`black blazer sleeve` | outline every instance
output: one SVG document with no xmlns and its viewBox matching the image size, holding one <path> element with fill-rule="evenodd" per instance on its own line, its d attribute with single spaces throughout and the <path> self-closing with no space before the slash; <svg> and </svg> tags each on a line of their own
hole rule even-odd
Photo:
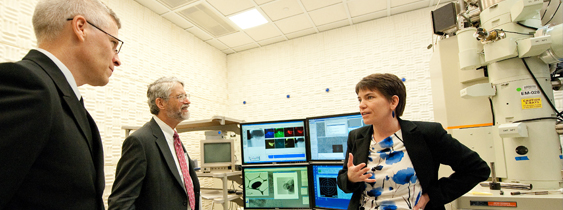
<svg viewBox="0 0 563 210">
<path fill-rule="evenodd" d="M 347 144 L 347 150 L 345 154 L 345 158 L 342 171 L 340 169 L 337 179 L 337 183 L 340 188 L 341 189 L 345 192 L 347 193 L 351 193 L 356 191 L 360 189 L 363 183 L 363 182 L 354 183 L 349 181 L 347 177 L 347 166 L 349 159 L 349 155 L 351 152 L 353 156 L 354 154 L 354 165 L 360 164 L 359 159 L 361 158 L 357 156 L 357 151 L 355 146 L 356 134 L 359 130 L 357 129 L 350 132 L 348 137 Z"/>
<path fill-rule="evenodd" d="M 53 103 L 50 99 L 52 97 L 47 84 L 34 72 L 18 64 L 10 63 L 0 64 L 0 132 L 2 136 L 0 143 L 0 209 L 3 209 L 7 203 L 14 195 L 37 158 L 40 154 L 48 141 L 52 123 Z"/>
<path fill-rule="evenodd" d="M 116 170 L 116 178 L 113 185 L 112 192 L 108 200 L 109 208 L 110 210 L 115 209 L 135 209 L 135 201 L 140 195 L 144 179 L 146 175 L 147 167 L 147 158 L 142 145 L 138 139 L 134 136 L 130 136 L 125 139 L 122 148 L 122 156 L 119 161 Z"/>
</svg>

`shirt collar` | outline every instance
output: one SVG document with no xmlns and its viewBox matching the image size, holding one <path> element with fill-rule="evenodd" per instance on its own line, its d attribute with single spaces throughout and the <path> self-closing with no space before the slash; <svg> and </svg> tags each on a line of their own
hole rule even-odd
<svg viewBox="0 0 563 210">
<path fill-rule="evenodd" d="M 75 80 L 72 74 L 68 68 L 56 57 L 51 53 L 46 50 L 39 48 L 36 49 L 36 50 L 43 53 L 53 61 L 61 71 L 65 77 L 67 81 L 71 87 L 76 96 L 79 101 L 82 97 Z"/>
<path fill-rule="evenodd" d="M 173 141 L 173 137 L 175 130 L 173 129 L 167 124 L 155 115 L 153 115 L 153 118 L 159 126 L 163 132 L 163 135 L 164 133 L 166 139 L 172 139 Z"/>
</svg>

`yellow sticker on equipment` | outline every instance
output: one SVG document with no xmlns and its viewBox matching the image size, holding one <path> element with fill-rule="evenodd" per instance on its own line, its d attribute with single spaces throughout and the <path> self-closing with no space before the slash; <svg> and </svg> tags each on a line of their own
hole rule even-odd
<svg viewBox="0 0 563 210">
<path fill-rule="evenodd" d="M 542 108 L 542 105 L 541 98 L 528 98 L 524 99 L 521 99 L 522 107 L 522 109 L 527 109 Z"/>
</svg>

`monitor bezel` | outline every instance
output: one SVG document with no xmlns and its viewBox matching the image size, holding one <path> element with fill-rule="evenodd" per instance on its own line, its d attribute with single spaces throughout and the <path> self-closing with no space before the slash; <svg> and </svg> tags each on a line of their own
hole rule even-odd
<svg viewBox="0 0 563 210">
<path fill-rule="evenodd" d="M 343 163 L 345 158 L 340 160 L 336 159 L 327 160 L 323 159 L 312 159 L 311 140 L 310 132 L 309 121 L 314 119 L 329 118 L 339 117 L 346 116 L 358 115 L 362 116 L 360 112 L 351 112 L 353 113 L 348 113 L 329 115 L 320 116 L 308 117 L 306 119 L 306 133 L 307 139 L 306 137 L 307 155 L 307 160 L 309 160 L 309 162 L 334 162 Z"/>
<path fill-rule="evenodd" d="M 306 179 L 308 184 L 311 184 L 313 180 L 312 181 L 311 169 L 310 165 L 307 163 L 297 163 L 295 164 L 275 164 L 265 165 L 267 164 L 259 165 L 247 165 L 242 167 L 242 175 L 243 197 L 243 201 L 244 205 L 243 208 L 248 209 L 312 209 L 312 202 L 314 202 L 314 198 L 311 196 L 312 190 L 311 185 L 308 185 L 308 189 L 309 205 L 308 207 L 247 207 L 246 204 L 246 194 L 245 189 L 246 189 L 244 177 L 245 177 L 246 169 L 263 168 L 287 168 L 304 167 L 307 171 L 307 175 Z"/>
<path fill-rule="evenodd" d="M 310 162 L 309 166 L 309 177 L 310 183 L 314 185 L 314 177 L 313 166 L 318 165 L 330 165 L 339 166 L 343 167 L 343 162 L 336 162 L 332 161 L 334 162 Z M 314 186 L 309 188 L 310 192 L 311 206 L 313 209 L 320 209 L 339 210 L 343 210 L 341 209 L 335 208 L 321 207 L 317 207 L 316 199 L 315 198 L 316 194 L 315 193 Z"/>
<path fill-rule="evenodd" d="M 235 148 L 235 143 L 233 139 L 213 139 L 209 140 L 201 140 L 200 143 L 200 155 L 201 161 L 200 168 L 205 169 L 205 168 L 224 167 L 230 167 L 230 170 L 234 170 L 235 160 L 235 151 L 234 146 Z M 205 144 L 213 144 L 215 143 L 230 143 L 231 153 L 231 162 L 208 163 L 205 162 L 205 151 L 204 153 Z"/>
<path fill-rule="evenodd" d="M 309 161 L 308 157 L 309 150 L 308 152 L 307 129 L 307 123 L 306 119 L 292 119 L 288 120 L 278 120 L 268 121 L 248 122 L 240 123 L 240 134 L 241 142 L 240 140 L 241 160 L 241 165 L 252 165 L 273 164 L 278 164 L 299 163 L 306 163 Z M 305 141 L 305 160 L 301 161 L 274 161 L 264 162 L 246 163 L 245 160 L 244 147 L 243 130 L 243 126 L 248 125 L 260 124 L 275 123 L 297 122 L 299 121 L 303 122 L 304 131 L 304 135 L 303 137 Z"/>
</svg>

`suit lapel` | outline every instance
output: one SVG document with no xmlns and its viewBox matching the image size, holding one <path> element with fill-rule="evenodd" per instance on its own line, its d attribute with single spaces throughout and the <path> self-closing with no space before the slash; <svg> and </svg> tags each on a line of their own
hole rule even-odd
<svg viewBox="0 0 563 210">
<path fill-rule="evenodd" d="M 185 191 L 186 191 L 185 186 L 184 186 L 179 173 L 178 170 L 177 166 L 165 137 L 161 129 L 153 118 L 150 122 L 151 123 L 151 127 L 154 137 L 156 138 L 155 141 L 171 172 L 174 176 L 179 184 L 181 185 L 184 190 Z"/>
<path fill-rule="evenodd" d="M 423 189 L 429 185 L 432 177 L 432 169 L 433 165 L 428 164 L 433 162 L 431 153 L 421 133 L 417 130 L 417 126 L 412 122 L 399 119 L 403 137 L 403 142 L 405 146 L 414 168 L 416 172 L 420 182 Z"/>
<path fill-rule="evenodd" d="M 360 163 L 365 163 L 367 164 L 369 152 L 369 149 L 371 141 L 371 135 L 373 132 L 373 127 L 371 126 L 366 126 L 367 128 L 365 131 L 361 132 L 357 139 L 355 143 L 358 153 L 357 152 L 357 156 L 358 157 L 354 156 L 354 165 L 356 165 Z"/>
<path fill-rule="evenodd" d="M 92 138 L 92 132 L 89 125 L 87 117 L 87 112 L 78 99 L 70 86 L 64 75 L 55 63 L 48 57 L 42 53 L 35 50 L 31 50 L 22 60 L 28 60 L 34 62 L 44 70 L 50 77 L 54 83 L 57 87 L 61 96 L 63 103 L 67 105 L 71 111 L 74 117 L 75 122 L 80 129 L 82 134 L 85 138 L 89 147 L 92 156 L 94 156 L 93 148 L 94 144 Z"/>
</svg>

